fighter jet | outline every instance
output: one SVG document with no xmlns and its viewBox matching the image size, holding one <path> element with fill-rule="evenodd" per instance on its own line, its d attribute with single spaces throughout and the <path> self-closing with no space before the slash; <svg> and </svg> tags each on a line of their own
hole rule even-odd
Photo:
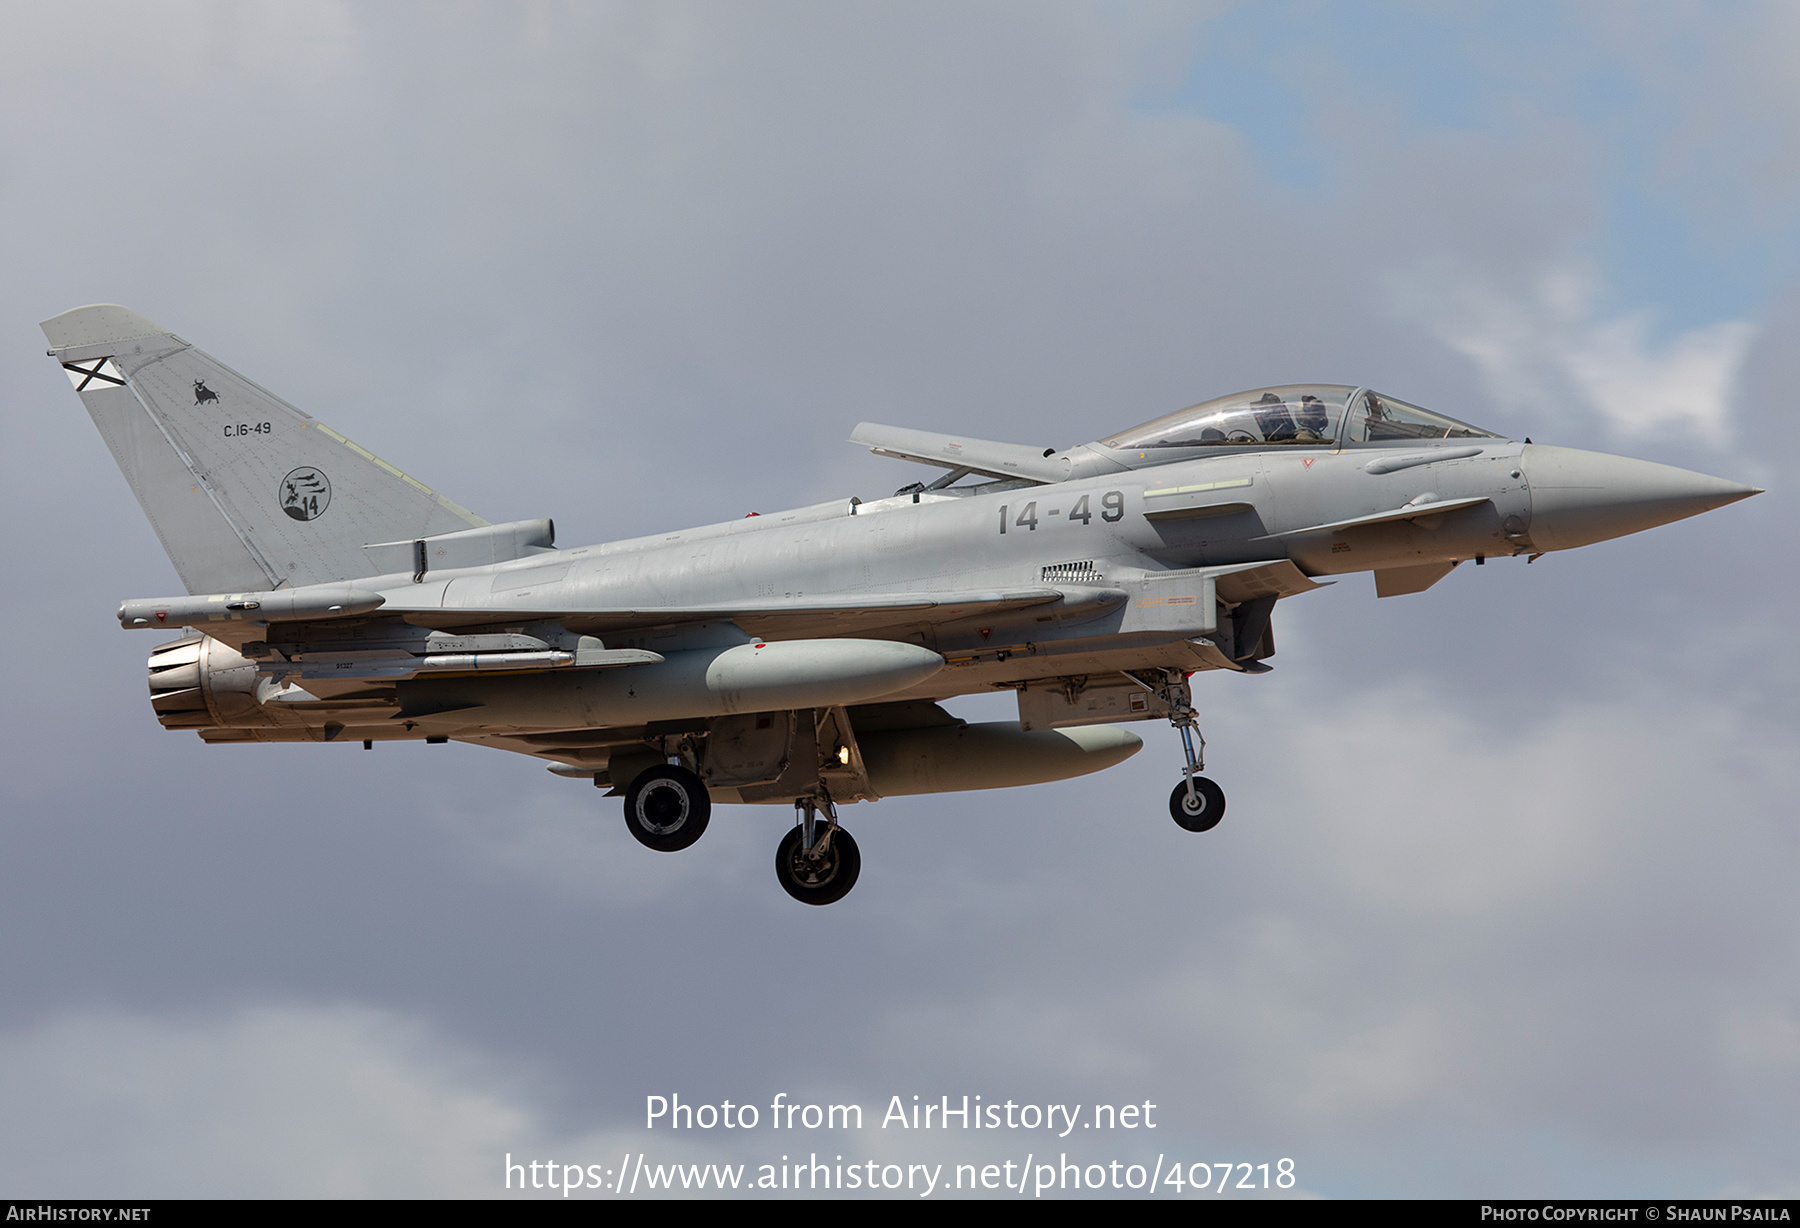
<svg viewBox="0 0 1800 1228">
<path fill-rule="evenodd" d="M 1224 396 L 1063 451 L 863 422 L 850 439 L 876 453 L 940 471 L 885 498 L 853 498 L 633 540 L 560 549 L 549 518 L 490 524 L 136 312 L 95 304 L 44 321 L 43 332 L 164 545 L 187 595 L 123 602 L 123 628 L 182 632 L 149 656 L 151 703 L 161 724 L 221 743 L 455 741 L 519 752 L 622 797 L 627 829 L 648 848 L 672 853 L 700 839 L 715 803 L 793 806 L 796 821 L 777 846 L 777 878 L 792 898 L 815 905 L 842 899 L 860 875 L 860 853 L 837 808 L 883 797 L 1018 786 L 1066 779 L 1116 765 L 1142 746 L 1125 722 L 1166 719 L 1181 733 L 1185 762 L 1169 803 L 1174 822 L 1194 833 L 1214 828 L 1225 812 L 1224 792 L 1208 777 L 1189 678 L 1200 670 L 1262 675 L 1275 651 L 1273 607 L 1348 572 L 1372 571 L 1380 598 L 1423 592 L 1464 562 L 1572 549 L 1695 515 L 1758 493 L 1755 488 L 1673 467 L 1509 438 L 1361 386 L 1296 384 Z M 957 695 L 1014 691 L 1018 720 L 968 724 L 940 705 Z"/>
</svg>

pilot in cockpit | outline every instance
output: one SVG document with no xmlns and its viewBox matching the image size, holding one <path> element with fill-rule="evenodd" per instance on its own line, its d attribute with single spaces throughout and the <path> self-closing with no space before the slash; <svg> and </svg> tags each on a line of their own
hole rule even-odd
<svg viewBox="0 0 1800 1228">
<path fill-rule="evenodd" d="M 1315 395 L 1303 394 L 1297 407 L 1298 439 L 1305 442 L 1326 441 L 1329 424 L 1327 405 Z"/>
<path fill-rule="evenodd" d="M 1284 400 L 1274 392 L 1265 392 L 1251 407 L 1255 414 L 1256 420 L 1266 442 L 1289 442 L 1295 440 L 1299 429 Z"/>
</svg>

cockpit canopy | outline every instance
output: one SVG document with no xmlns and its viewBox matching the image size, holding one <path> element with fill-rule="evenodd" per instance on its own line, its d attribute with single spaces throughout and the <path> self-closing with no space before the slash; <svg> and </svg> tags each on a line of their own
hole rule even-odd
<svg viewBox="0 0 1800 1228">
<path fill-rule="evenodd" d="M 1120 451 L 1211 447 L 1320 446 L 1469 438 L 1501 438 L 1479 428 L 1366 389 L 1337 385 L 1288 385 L 1224 396 L 1165 416 L 1100 441 L 1101 446 Z"/>
</svg>

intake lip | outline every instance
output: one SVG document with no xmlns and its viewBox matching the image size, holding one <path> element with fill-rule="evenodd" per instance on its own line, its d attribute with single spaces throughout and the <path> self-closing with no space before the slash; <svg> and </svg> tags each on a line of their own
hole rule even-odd
<svg viewBox="0 0 1800 1228">
<path fill-rule="evenodd" d="M 1634 533 L 1705 512 L 1762 492 L 1758 488 L 1667 465 L 1584 450 L 1533 444 L 1523 447 L 1520 462 L 1531 494 L 1530 540 L 1540 550 L 1568 549 Z"/>
</svg>

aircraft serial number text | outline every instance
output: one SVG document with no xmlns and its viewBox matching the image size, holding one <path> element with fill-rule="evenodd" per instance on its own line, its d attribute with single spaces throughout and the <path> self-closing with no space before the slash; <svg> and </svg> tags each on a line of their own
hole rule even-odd
<svg viewBox="0 0 1800 1228">
<path fill-rule="evenodd" d="M 1035 531 L 1039 524 L 1038 501 L 1034 500 L 1027 503 L 1013 515 L 1012 505 L 1001 505 L 999 509 L 999 531 L 1004 536 L 1011 528 Z M 1100 499 L 1100 518 L 1105 522 L 1114 523 L 1122 519 L 1124 514 L 1124 496 L 1122 491 L 1107 491 Z M 1095 516 L 1090 506 L 1090 496 L 1084 494 L 1078 498 L 1068 512 L 1066 520 L 1084 525 L 1089 525 Z M 1063 514 L 1060 508 L 1050 508 L 1043 514 L 1046 518 Z"/>
</svg>

